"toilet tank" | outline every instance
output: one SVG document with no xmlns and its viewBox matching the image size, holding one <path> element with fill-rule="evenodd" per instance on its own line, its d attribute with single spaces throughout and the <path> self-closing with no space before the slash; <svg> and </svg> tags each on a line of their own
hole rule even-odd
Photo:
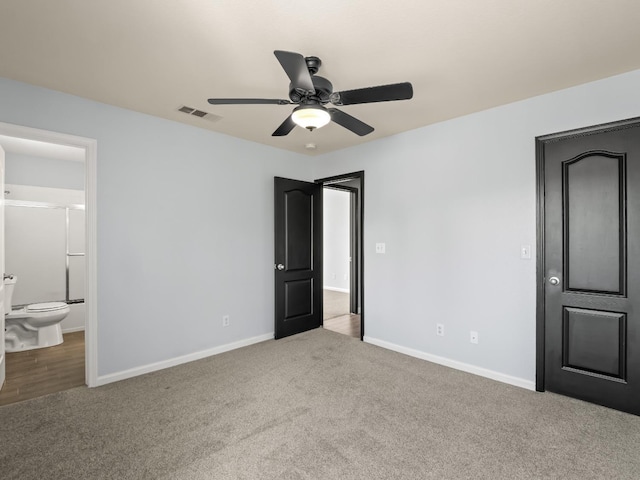
<svg viewBox="0 0 640 480">
<path fill-rule="evenodd" d="M 12 299 L 13 293 L 17 280 L 17 276 L 8 274 L 4 278 L 4 304 L 5 314 L 9 313 L 12 309 Z"/>
</svg>

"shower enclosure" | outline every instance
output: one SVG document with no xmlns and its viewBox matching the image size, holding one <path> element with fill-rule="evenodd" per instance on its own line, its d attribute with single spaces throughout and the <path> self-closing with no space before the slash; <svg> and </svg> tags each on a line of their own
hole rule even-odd
<svg viewBox="0 0 640 480">
<path fill-rule="evenodd" d="M 14 196 L 37 198 L 39 195 L 13 194 L 18 191 L 22 192 L 31 188 L 7 185 L 5 197 L 5 273 L 17 275 L 18 280 L 14 294 L 14 308 L 33 303 L 55 302 L 62 301 L 71 305 L 71 313 L 62 323 L 63 332 L 75 331 L 84 329 L 85 245 L 85 213 L 83 204 L 71 202 L 83 199 L 83 192 L 58 189 L 38 189 L 47 191 L 47 195 L 38 198 L 56 199 L 58 202 L 35 200 L 13 200 Z"/>
</svg>

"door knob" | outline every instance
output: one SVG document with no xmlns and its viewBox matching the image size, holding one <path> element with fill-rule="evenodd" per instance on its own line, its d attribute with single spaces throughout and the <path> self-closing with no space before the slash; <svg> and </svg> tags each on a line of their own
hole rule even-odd
<svg viewBox="0 0 640 480">
<path fill-rule="evenodd" d="M 284 268 L 285 268 L 283 264 L 277 264 L 276 267 L 277 270 L 284 270 Z"/>
<path fill-rule="evenodd" d="M 554 276 L 549 278 L 549 283 L 554 286 L 559 284 L 560 282 L 559 278 Z"/>
</svg>

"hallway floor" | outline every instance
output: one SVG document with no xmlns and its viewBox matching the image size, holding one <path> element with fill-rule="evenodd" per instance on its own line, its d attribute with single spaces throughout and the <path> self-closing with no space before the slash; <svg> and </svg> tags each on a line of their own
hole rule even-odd
<svg viewBox="0 0 640 480">
<path fill-rule="evenodd" d="M 323 292 L 323 328 L 360 339 L 361 337 L 361 320 L 360 315 L 349 313 L 349 293 L 340 292 L 324 289 Z"/>
</svg>

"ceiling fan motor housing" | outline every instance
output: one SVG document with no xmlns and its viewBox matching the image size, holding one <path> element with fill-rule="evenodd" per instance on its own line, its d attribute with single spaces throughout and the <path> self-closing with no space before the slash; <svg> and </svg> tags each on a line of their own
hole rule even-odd
<svg viewBox="0 0 640 480">
<path fill-rule="evenodd" d="M 305 57 L 305 62 L 309 71 L 311 75 L 315 75 L 318 71 L 322 63 L 321 61 L 318 57 L 314 56 L 307 56 L 309 57 Z"/>
<path fill-rule="evenodd" d="M 324 104 L 328 103 L 330 101 L 330 97 L 333 91 L 333 87 L 330 81 L 323 77 L 313 75 L 311 78 L 313 83 L 315 94 L 305 96 L 310 100 Z M 305 97 L 290 83 L 289 99 L 294 103 L 300 103 Z"/>
</svg>

